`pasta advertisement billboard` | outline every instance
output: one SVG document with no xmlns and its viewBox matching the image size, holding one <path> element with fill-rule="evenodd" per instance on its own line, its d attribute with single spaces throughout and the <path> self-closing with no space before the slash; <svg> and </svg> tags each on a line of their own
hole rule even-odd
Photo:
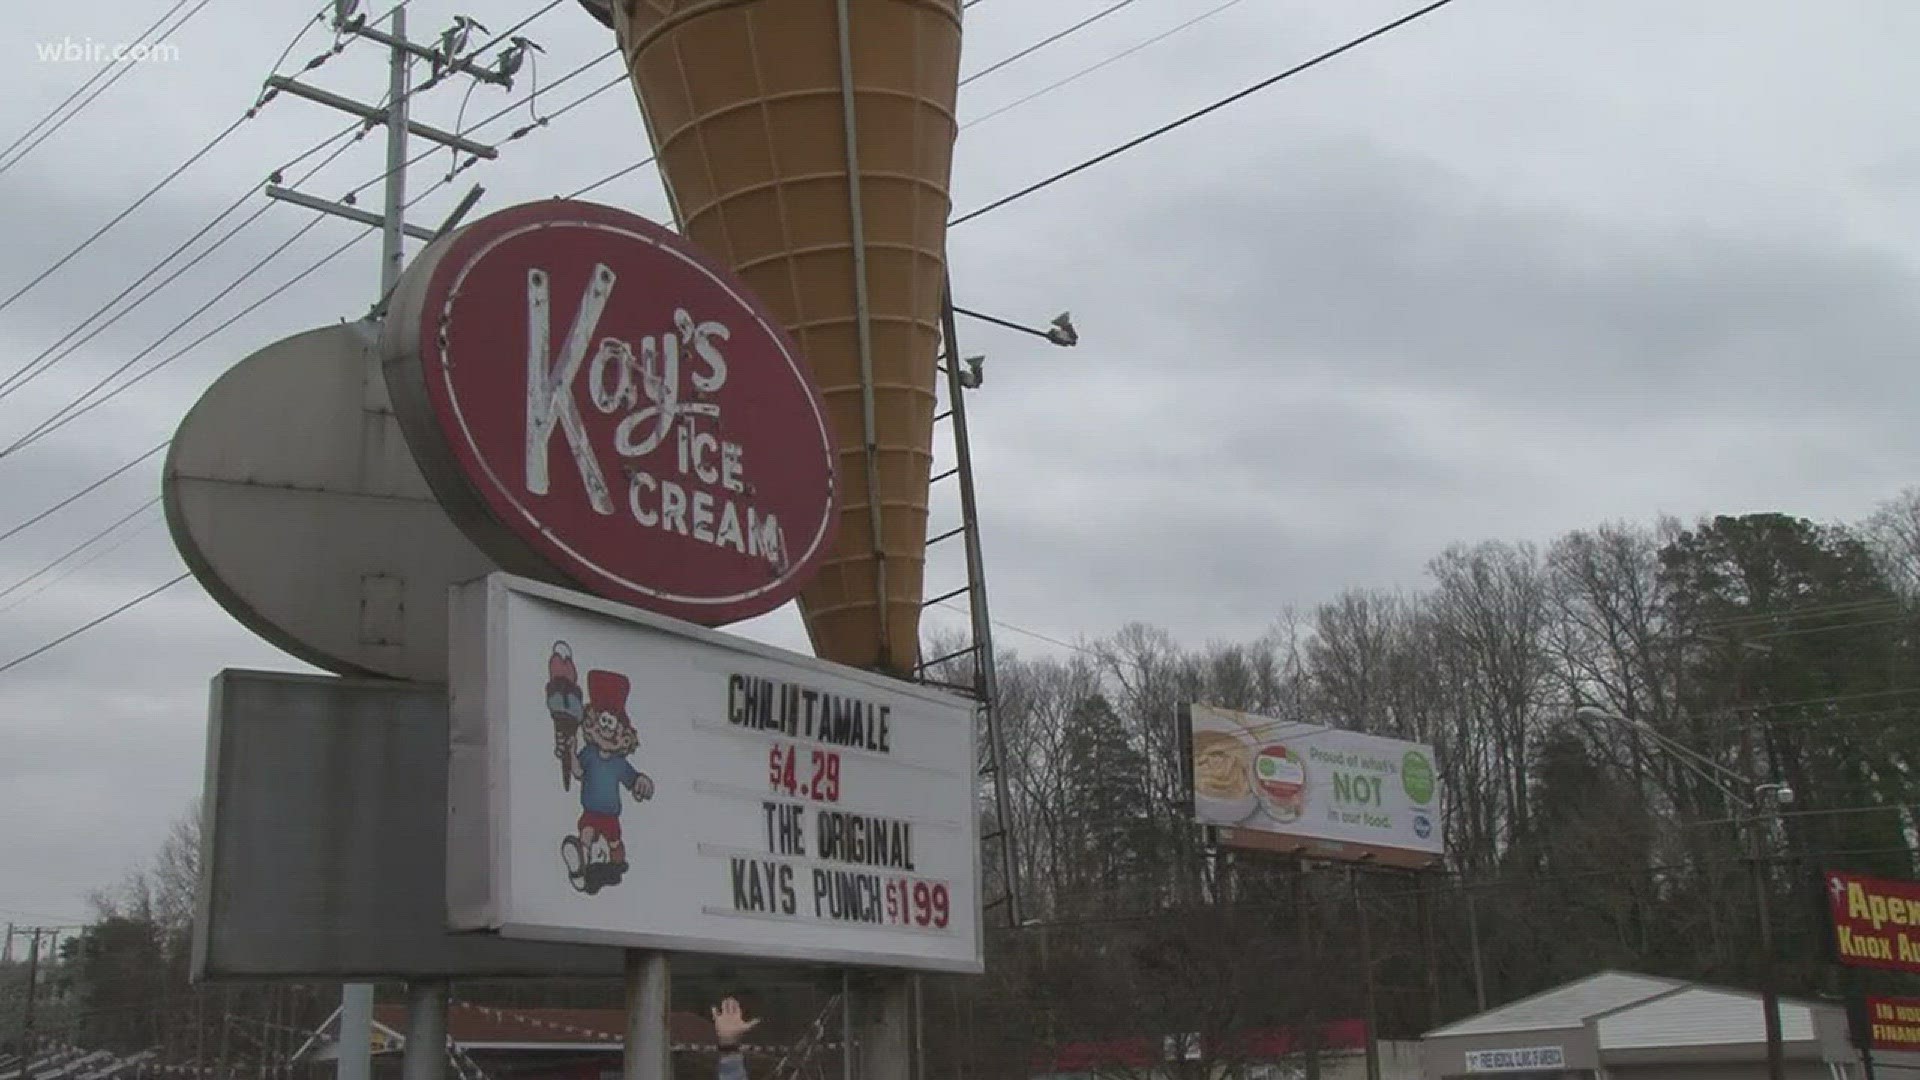
<svg viewBox="0 0 1920 1080">
<path fill-rule="evenodd" d="M 1220 841 L 1227 846 L 1279 852 L 1306 857 L 1424 867 L 1443 857 L 1442 788 L 1431 746 L 1304 723 L 1284 721 L 1194 703 L 1185 710 L 1194 811 L 1198 822 L 1221 829 Z"/>
</svg>

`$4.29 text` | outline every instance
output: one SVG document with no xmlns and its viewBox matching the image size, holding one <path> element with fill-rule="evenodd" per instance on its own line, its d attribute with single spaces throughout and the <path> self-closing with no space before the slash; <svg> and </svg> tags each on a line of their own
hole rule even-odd
<svg viewBox="0 0 1920 1080">
<path fill-rule="evenodd" d="M 809 764 L 802 767 L 799 747 L 790 744 L 775 743 L 769 749 L 769 779 L 772 791 L 793 798 L 803 798 L 818 802 L 837 803 L 840 798 L 841 759 L 839 753 L 815 749 L 809 752 Z M 800 782 L 803 775 L 807 777 L 806 782 Z"/>
</svg>

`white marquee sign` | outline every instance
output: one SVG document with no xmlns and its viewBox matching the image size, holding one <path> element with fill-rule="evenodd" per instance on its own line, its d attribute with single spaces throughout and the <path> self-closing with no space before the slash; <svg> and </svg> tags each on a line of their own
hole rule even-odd
<svg viewBox="0 0 1920 1080">
<path fill-rule="evenodd" d="M 973 709 L 961 699 L 504 574 L 456 590 L 453 607 L 453 731 L 449 831 L 449 905 L 453 927 L 527 938 L 969 973 L 983 970 L 978 908 Z"/>
</svg>

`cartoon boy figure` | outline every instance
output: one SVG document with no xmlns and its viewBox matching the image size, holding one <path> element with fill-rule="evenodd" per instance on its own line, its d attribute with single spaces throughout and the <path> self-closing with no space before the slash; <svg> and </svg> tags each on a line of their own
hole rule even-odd
<svg viewBox="0 0 1920 1080">
<path fill-rule="evenodd" d="M 638 802 L 652 798 L 654 783 L 627 760 L 638 749 L 638 734 L 627 714 L 626 701 L 631 687 L 627 677 L 610 671 L 592 670 L 587 673 L 587 698 L 580 729 L 581 745 L 573 761 L 573 776 L 580 781 L 581 812 L 577 835 L 563 839 L 562 852 L 572 886 L 590 894 L 620 882 L 628 868 L 621 827 L 622 789 L 628 790 Z"/>
</svg>

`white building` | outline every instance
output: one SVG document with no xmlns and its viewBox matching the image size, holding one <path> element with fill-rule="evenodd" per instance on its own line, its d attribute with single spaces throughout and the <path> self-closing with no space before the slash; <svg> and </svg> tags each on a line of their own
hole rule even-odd
<svg viewBox="0 0 1920 1080">
<path fill-rule="evenodd" d="M 1422 1080 L 1449 1080 L 1486 1077 L 1513 1080 L 1761 1080 L 1767 1076 L 1764 1010 L 1758 993 L 1630 973 L 1603 972 L 1432 1031 L 1422 1039 Z M 1849 1043 L 1846 1010 L 1835 1003 L 1782 999 L 1780 1007 L 1786 1080 L 1860 1080 L 1864 1075 L 1860 1056 Z M 1920 1080 L 1920 1069 L 1876 1057 L 1876 1080 Z"/>
</svg>

